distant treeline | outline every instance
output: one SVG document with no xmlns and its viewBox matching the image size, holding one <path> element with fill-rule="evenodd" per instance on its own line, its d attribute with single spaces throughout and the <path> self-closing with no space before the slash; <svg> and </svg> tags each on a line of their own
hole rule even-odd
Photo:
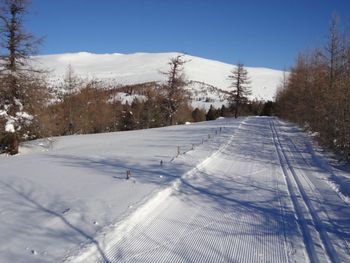
<svg viewBox="0 0 350 263">
<path fill-rule="evenodd" d="M 233 117 L 235 110 L 234 105 L 217 108 L 211 106 L 207 112 L 204 108 L 191 108 L 189 98 L 186 94 L 178 103 L 181 104 L 173 114 L 171 122 L 169 116 L 168 101 L 166 87 L 155 83 L 149 83 L 132 85 L 110 89 L 106 89 L 101 82 L 95 81 L 91 81 L 86 84 L 81 80 L 80 84 L 72 86 L 74 91 L 66 92 L 58 97 L 60 98 L 47 105 L 36 105 L 35 113 L 36 121 L 31 123 L 26 129 L 28 139 L 33 139 L 45 137 L 78 134 L 83 134 L 109 132 L 151 128 L 160 127 L 177 124 L 183 124 L 187 122 L 197 122 L 209 120 L 214 120 L 220 117 Z M 240 115 L 259 115 L 261 114 L 270 115 L 272 111 L 267 111 L 269 103 L 265 103 L 260 101 L 247 101 L 241 108 Z M 125 94 L 124 98 L 131 97 L 130 102 L 124 102 L 116 95 Z M 64 91 L 67 87 L 67 81 L 59 89 Z"/>
<path fill-rule="evenodd" d="M 345 34 L 340 28 L 338 18 L 334 15 L 330 25 L 327 42 L 323 48 L 317 48 L 304 54 L 300 54 L 295 65 L 292 69 L 288 77 L 284 81 L 276 97 L 277 114 L 281 117 L 297 123 L 315 134 L 319 142 L 323 145 L 335 151 L 348 160 L 350 159 L 350 46 L 349 35 Z"/>
</svg>

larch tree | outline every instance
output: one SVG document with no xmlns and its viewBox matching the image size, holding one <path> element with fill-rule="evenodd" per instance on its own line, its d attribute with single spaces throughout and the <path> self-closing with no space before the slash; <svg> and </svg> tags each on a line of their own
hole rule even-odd
<svg viewBox="0 0 350 263">
<path fill-rule="evenodd" d="M 243 64 L 239 63 L 232 71 L 230 76 L 229 74 L 229 79 L 231 80 L 231 84 L 230 88 L 232 88 L 229 99 L 234 108 L 235 119 L 239 115 L 240 107 L 248 101 L 248 97 L 251 93 L 251 90 L 249 85 L 250 83 L 247 70 L 245 69 Z"/>
<path fill-rule="evenodd" d="M 341 119 L 342 107 L 341 103 L 343 99 L 344 93 L 342 89 L 344 74 L 346 71 L 346 42 L 343 33 L 341 33 L 339 23 L 339 17 L 334 13 L 330 23 L 327 42 L 321 54 L 325 66 L 325 70 L 328 83 L 323 91 L 325 107 L 326 107 L 326 118 L 327 122 L 325 124 L 327 131 L 327 138 L 329 138 L 333 141 L 339 137 L 340 127 L 342 127 Z"/>
<path fill-rule="evenodd" d="M 277 112 L 279 116 L 299 124 L 306 129 L 314 133 L 317 140 L 324 146 L 333 150 L 350 161 L 350 50 L 350 42 L 347 34 L 342 32 L 340 29 L 337 16 L 333 15 L 330 25 L 326 45 L 322 48 L 317 48 L 298 58 L 296 65 L 291 69 L 286 86 L 276 95 Z"/>
<path fill-rule="evenodd" d="M 178 55 L 178 56 L 171 58 L 168 64 L 171 68 L 166 72 L 162 73 L 167 76 L 167 83 L 164 87 L 165 93 L 164 107 L 166 112 L 166 117 L 168 121 L 168 125 L 172 125 L 175 124 L 175 116 L 178 111 L 183 105 L 187 104 L 188 100 L 186 92 L 184 89 L 187 83 L 186 82 L 184 72 L 184 64 L 188 61 L 184 60 L 184 55 Z"/>
<path fill-rule="evenodd" d="M 28 0 L 0 0 L 0 7 L 0 79 L 0 117 L 5 123 L 4 137 L 6 138 L 3 142 L 4 151 L 12 155 L 17 154 L 20 140 L 25 136 L 27 127 L 32 123 L 34 116 L 28 111 L 30 98 L 30 93 L 28 89 L 33 88 L 33 77 L 38 71 L 34 70 L 30 64 L 30 56 L 35 54 L 36 48 L 40 41 L 31 34 L 26 32 L 24 28 L 23 18 L 26 14 L 28 7 Z"/>
<path fill-rule="evenodd" d="M 344 68 L 344 62 L 346 50 L 344 36 L 339 30 L 339 17 L 333 13 L 329 28 L 328 36 L 328 40 L 321 55 L 324 58 L 327 69 L 328 81 L 329 82 L 328 87 L 329 91 L 333 89 L 341 73 Z"/>
<path fill-rule="evenodd" d="M 65 117 L 67 120 L 67 133 L 70 135 L 74 134 L 75 128 L 75 115 L 74 113 L 76 112 L 75 105 L 75 96 L 77 92 L 78 92 L 82 85 L 82 81 L 74 71 L 73 67 L 69 64 L 66 70 L 66 72 L 63 85 L 63 94 L 62 98 L 65 105 Z"/>
</svg>

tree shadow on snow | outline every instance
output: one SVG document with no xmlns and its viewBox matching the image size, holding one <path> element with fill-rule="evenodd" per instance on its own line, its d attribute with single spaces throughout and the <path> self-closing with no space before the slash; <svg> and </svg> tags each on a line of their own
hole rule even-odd
<svg viewBox="0 0 350 263">
<path fill-rule="evenodd" d="M 13 182 L 6 182 L 0 179 L 0 183 L 7 189 L 18 197 L 14 209 L 21 207 L 21 211 L 25 210 L 31 214 L 37 214 L 42 213 L 48 215 L 54 219 L 58 219 L 65 227 L 65 229 L 54 229 L 48 226 L 42 225 L 35 225 L 27 221 L 25 227 L 15 230 L 24 232 L 26 236 L 31 236 L 35 233 L 47 236 L 58 237 L 65 240 L 65 242 L 71 242 L 74 244 L 83 242 L 87 240 L 95 246 L 100 256 L 107 263 L 111 262 L 107 258 L 100 246 L 99 242 L 92 235 L 70 222 L 67 215 L 65 214 L 68 210 L 64 211 L 61 201 L 56 196 L 52 197 L 52 200 L 48 200 L 46 205 L 42 204 L 36 200 L 34 188 L 33 186 L 31 190 L 30 182 L 26 182 L 22 186 Z M 79 220 L 80 224 L 86 223 L 86 219 L 80 216 Z M 11 202 L 10 206 L 13 207 L 13 198 L 10 198 L 8 202 Z"/>
</svg>

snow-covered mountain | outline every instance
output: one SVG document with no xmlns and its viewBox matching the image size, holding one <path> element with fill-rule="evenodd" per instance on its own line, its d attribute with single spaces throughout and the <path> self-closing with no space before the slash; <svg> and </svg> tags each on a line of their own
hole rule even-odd
<svg viewBox="0 0 350 263">
<path fill-rule="evenodd" d="M 84 52 L 72 53 L 52 55 L 44 55 L 35 57 L 35 63 L 39 66 L 51 70 L 51 78 L 53 81 L 62 79 L 69 64 L 71 65 L 76 73 L 83 77 L 92 78 L 97 78 L 115 84 L 134 84 L 155 81 L 165 81 L 165 76 L 160 72 L 167 71 L 168 67 L 169 58 L 179 55 L 181 53 L 157 53 L 113 54 L 95 54 Z M 228 90 L 230 85 L 228 77 L 234 66 L 222 62 L 186 55 L 185 59 L 189 61 L 185 64 L 185 72 L 187 79 L 196 84 L 189 88 L 199 90 L 209 86 L 222 90 Z M 282 71 L 265 68 L 259 68 L 247 67 L 248 72 L 251 80 L 252 94 L 252 98 L 270 100 L 274 97 L 277 87 L 281 80 L 283 75 Z M 218 97 L 209 91 L 209 96 Z"/>
</svg>

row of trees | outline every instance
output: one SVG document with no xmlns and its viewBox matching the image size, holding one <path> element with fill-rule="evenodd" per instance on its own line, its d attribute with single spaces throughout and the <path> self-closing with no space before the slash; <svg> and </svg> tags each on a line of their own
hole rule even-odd
<svg viewBox="0 0 350 263">
<path fill-rule="evenodd" d="M 323 48 L 318 48 L 308 53 L 299 55 L 295 66 L 292 68 L 288 78 L 283 82 L 276 99 L 278 115 L 282 117 L 297 123 L 318 134 L 317 139 L 324 145 L 336 151 L 348 159 L 350 159 L 350 42 L 348 36 L 340 30 L 339 19 L 334 15 L 330 25 L 327 42 Z"/>
<path fill-rule="evenodd" d="M 167 78 L 167 83 L 162 85 L 155 83 L 138 84 L 115 89 L 105 89 L 102 83 L 94 81 L 87 84 L 75 74 L 71 66 L 69 66 L 63 83 L 57 90 L 64 91 L 60 96 L 60 101 L 48 106 L 49 115 L 53 118 L 47 126 L 51 126 L 49 135 L 66 135 L 80 133 L 93 133 L 124 130 L 143 129 L 184 123 L 188 121 L 197 121 L 213 120 L 221 116 L 227 117 L 253 114 L 257 115 L 263 112 L 263 103 L 258 101 L 249 101 L 247 97 L 250 93 L 248 74 L 242 63 L 234 69 L 229 77 L 232 81 L 232 90 L 229 97 L 230 103 L 229 107 L 222 106 L 220 110 L 211 106 L 208 112 L 200 108 L 192 109 L 189 99 L 190 95 L 184 88 L 187 84 L 183 68 L 185 61 L 183 54 L 169 59 L 169 70 L 163 73 Z M 122 91 L 131 94 L 144 94 L 141 98 L 135 99 L 130 103 L 122 104 L 119 99 L 115 99 L 115 95 Z"/>
<path fill-rule="evenodd" d="M 186 97 L 179 101 L 176 96 L 170 101 L 168 93 L 170 88 L 166 85 L 148 84 L 138 84 L 137 88 L 143 90 L 144 95 L 130 95 L 131 101 L 123 103 L 117 95 L 121 93 L 124 89 L 105 89 L 103 83 L 96 81 L 91 81 L 86 84 L 81 80 L 74 83 L 81 83 L 77 86 L 74 86 L 74 91 L 69 92 L 65 92 L 61 100 L 51 104 L 47 107 L 47 111 L 49 118 L 46 136 L 52 136 L 93 133 L 151 128 L 180 123 L 193 120 L 191 116 L 192 110 L 186 102 Z M 69 72 L 68 76 L 78 79 L 78 77 Z M 131 85 L 125 89 L 132 89 Z"/>
</svg>

